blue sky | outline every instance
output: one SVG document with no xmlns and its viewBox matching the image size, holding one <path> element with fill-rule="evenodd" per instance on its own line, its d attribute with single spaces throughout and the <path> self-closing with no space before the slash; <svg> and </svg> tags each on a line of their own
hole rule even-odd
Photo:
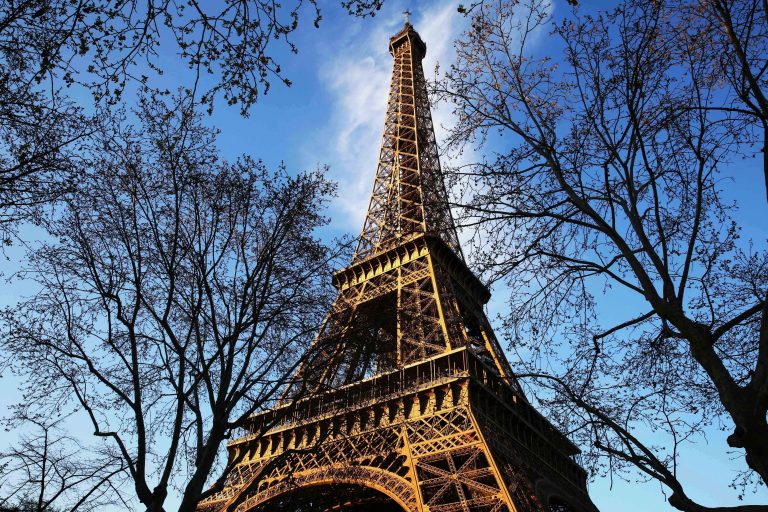
<svg viewBox="0 0 768 512">
<path fill-rule="evenodd" d="M 269 94 L 253 107 L 248 118 L 241 117 L 238 109 L 219 105 L 207 122 L 220 128 L 219 147 L 226 158 L 233 159 L 244 152 L 263 159 L 273 168 L 283 161 L 290 170 L 309 169 L 326 164 L 330 166 L 330 177 L 339 183 L 339 194 L 330 211 L 333 232 L 356 235 L 362 224 L 374 175 L 383 123 L 391 61 L 387 46 L 389 37 L 403 25 L 402 12 L 407 6 L 413 13 L 410 19 L 428 46 L 424 69 L 429 79 L 438 63 L 443 69 L 451 63 L 453 56 L 453 40 L 462 30 L 465 20 L 456 10 L 457 1 L 421 1 L 387 0 L 384 9 L 373 19 L 360 20 L 348 17 L 335 1 L 321 2 L 324 18 L 319 29 L 311 29 L 307 10 L 306 26 L 292 38 L 300 50 L 297 56 L 282 50 L 278 59 L 287 77 L 294 83 L 290 88 L 275 83 Z M 735 492 L 727 487 L 736 471 L 744 467 L 740 453 L 726 453 L 725 433 L 713 430 L 704 442 L 686 447 L 682 455 L 681 478 L 692 498 L 710 506 L 739 504 Z M 605 478 L 590 483 L 590 495 L 602 511 L 672 511 L 657 483 L 645 483 L 632 476 L 629 482 Z M 743 205 L 745 237 L 764 245 L 766 237 L 764 190 L 757 174 L 755 162 L 739 162 L 744 168 L 734 181 L 725 184 L 726 196 L 736 199 Z M 172 56 L 166 56 L 168 64 L 164 80 L 169 84 L 189 82 L 185 68 L 173 66 Z M 438 141 L 443 139 L 444 127 L 451 123 L 451 115 L 446 107 L 433 111 Z M 490 317 L 503 312 L 507 290 L 497 288 L 489 309 Z M 14 287 L 0 288 L 0 304 L 10 303 L 25 292 L 18 282 Z M 758 495 L 746 495 L 744 503 L 768 503 L 768 493 L 764 488 Z M 604 314 L 621 320 L 626 318 L 625 307 L 613 306 L 604 310 Z M 5 379 L 0 405 L 13 397 L 12 383 Z M 563 1 L 554 3 L 555 15 L 566 10 Z M 13 250 L 7 255 L 13 260 L 20 257 L 21 251 Z M 0 438 L 0 450 L 10 438 Z M 546 37 L 539 42 L 546 49 Z"/>
</svg>

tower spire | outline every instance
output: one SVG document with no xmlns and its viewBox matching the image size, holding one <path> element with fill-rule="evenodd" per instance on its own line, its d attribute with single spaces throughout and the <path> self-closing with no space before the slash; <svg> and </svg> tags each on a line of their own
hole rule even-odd
<svg viewBox="0 0 768 512">
<path fill-rule="evenodd" d="M 420 235 L 430 235 L 440 237 L 459 258 L 463 258 L 450 208 L 440 164 L 422 64 L 426 51 L 426 45 L 408 20 L 410 12 L 405 10 L 405 27 L 390 39 L 389 48 L 394 60 L 380 153 L 367 215 L 357 245 L 354 261 L 359 261 L 379 251 L 387 250 L 410 238 Z"/>
</svg>

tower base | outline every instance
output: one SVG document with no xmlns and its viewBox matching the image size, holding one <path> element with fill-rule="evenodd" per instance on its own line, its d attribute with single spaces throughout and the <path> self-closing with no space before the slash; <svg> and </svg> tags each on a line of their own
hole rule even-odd
<svg viewBox="0 0 768 512">
<path fill-rule="evenodd" d="M 236 509 L 240 511 L 356 511 L 401 510 L 409 512 L 530 511 L 596 511 L 586 492 L 586 473 L 574 460 L 578 450 L 474 354 L 463 347 L 429 359 L 254 416 L 248 428 L 253 434 L 229 442 L 230 460 L 240 460 L 230 476 L 225 489 L 199 504 L 200 511 Z"/>
</svg>

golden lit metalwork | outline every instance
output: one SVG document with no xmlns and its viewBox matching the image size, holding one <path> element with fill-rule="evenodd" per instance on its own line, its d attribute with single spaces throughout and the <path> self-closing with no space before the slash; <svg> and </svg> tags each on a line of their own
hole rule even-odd
<svg viewBox="0 0 768 512">
<path fill-rule="evenodd" d="M 491 294 L 465 265 L 448 203 L 437 151 L 421 60 L 427 47 L 409 23 L 389 41 L 394 64 L 382 145 L 369 208 L 352 264 L 333 276 L 339 294 L 304 364 L 295 375 L 279 407 L 250 418 L 249 434 L 228 443 L 229 456 L 236 464 L 223 490 L 199 504 L 199 510 L 300 511 L 404 510 L 409 512 L 498 511 L 521 512 L 555 510 L 595 511 L 586 491 L 586 473 L 573 459 L 580 451 L 530 406 L 516 382 L 482 309 Z"/>
</svg>

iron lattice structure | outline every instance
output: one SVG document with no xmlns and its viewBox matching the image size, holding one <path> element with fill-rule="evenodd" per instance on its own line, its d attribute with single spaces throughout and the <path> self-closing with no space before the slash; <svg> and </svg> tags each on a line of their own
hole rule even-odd
<svg viewBox="0 0 768 512">
<path fill-rule="evenodd" d="M 199 504 L 198 510 L 307 511 L 403 510 L 410 512 L 448 512 L 491 511 L 527 512 L 596 511 L 586 492 L 586 472 L 574 461 L 579 450 L 531 407 L 516 382 L 482 309 L 491 294 L 465 265 L 450 210 L 440 166 L 421 61 L 427 47 L 409 23 L 389 41 L 394 63 L 382 145 L 369 209 L 352 263 L 332 277 L 339 294 L 302 367 L 297 371 L 279 407 L 252 417 L 246 435 L 228 443 L 230 461 L 235 464 L 224 489 Z"/>
</svg>

